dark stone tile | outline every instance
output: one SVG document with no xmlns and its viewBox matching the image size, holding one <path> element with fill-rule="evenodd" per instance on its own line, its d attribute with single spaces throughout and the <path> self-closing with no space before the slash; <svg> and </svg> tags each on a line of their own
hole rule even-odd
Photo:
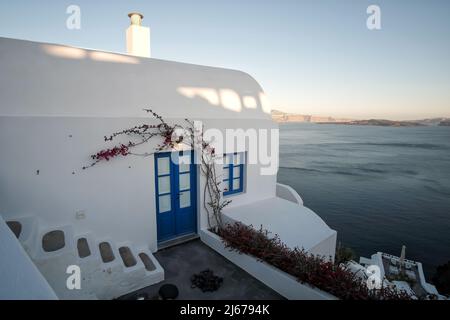
<svg viewBox="0 0 450 320">
<path fill-rule="evenodd" d="M 224 299 L 239 300 L 260 300 L 283 299 L 283 297 L 244 271 L 198 240 L 195 240 L 162 250 L 156 253 L 155 256 L 165 271 L 165 281 L 142 289 L 124 296 L 119 299 L 132 299 L 138 294 L 146 293 L 151 298 L 157 296 L 159 289 L 163 284 L 168 283 L 174 284 L 178 287 L 179 293 L 178 299 L 191 299 L 220 300 Z M 197 288 L 191 288 L 191 283 L 190 279 L 192 275 L 206 269 L 212 270 L 214 274 L 223 278 L 223 284 L 216 292 L 203 292 Z"/>
</svg>

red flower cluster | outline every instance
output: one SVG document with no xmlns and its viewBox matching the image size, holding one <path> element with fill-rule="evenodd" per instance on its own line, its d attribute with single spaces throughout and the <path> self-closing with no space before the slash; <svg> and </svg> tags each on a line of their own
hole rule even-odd
<svg viewBox="0 0 450 320">
<path fill-rule="evenodd" d="M 93 160 L 104 160 L 109 161 L 110 158 L 113 158 L 119 155 L 126 156 L 129 154 L 129 147 L 132 145 L 131 142 L 129 146 L 122 144 L 113 148 L 100 151 L 96 154 L 91 156 Z"/>
<path fill-rule="evenodd" d="M 181 136 L 173 138 L 173 135 L 177 126 L 170 126 L 165 123 L 160 116 L 154 113 L 152 114 L 162 122 L 156 125 L 142 124 L 144 125 L 135 126 L 131 128 L 116 132 L 109 136 L 104 137 L 104 142 L 112 141 L 119 136 L 137 137 L 139 141 L 132 142 L 130 141 L 127 145 L 123 144 L 106 150 L 102 150 L 91 156 L 94 162 L 88 166 L 82 168 L 86 169 L 95 165 L 103 160 L 109 161 L 111 159 L 120 155 L 125 156 L 132 154 L 131 149 L 147 142 L 152 138 L 156 136 L 159 136 L 163 138 L 163 142 L 158 146 L 157 150 L 163 150 L 173 148 L 178 144 L 182 142 L 185 137 Z"/>
<path fill-rule="evenodd" d="M 163 141 L 161 145 L 158 147 L 162 150 L 163 149 L 170 148 L 174 147 L 174 143 L 176 142 L 172 141 L 173 130 L 169 129 L 166 129 L 168 130 L 162 132 L 161 135 L 163 139 Z"/>
<path fill-rule="evenodd" d="M 297 248 L 291 249 L 282 242 L 276 234 L 275 237 L 269 237 L 269 231 L 261 229 L 256 231 L 252 226 L 247 226 L 241 223 L 229 224 L 218 230 L 218 234 L 222 239 L 226 247 L 241 253 L 251 255 L 297 278 L 299 282 L 306 283 L 331 294 L 341 299 L 348 300 L 409 300 L 410 296 L 402 292 L 400 293 L 390 288 L 382 288 L 378 290 L 368 288 L 366 284 L 360 280 L 349 270 L 344 267 L 322 259 Z"/>
</svg>

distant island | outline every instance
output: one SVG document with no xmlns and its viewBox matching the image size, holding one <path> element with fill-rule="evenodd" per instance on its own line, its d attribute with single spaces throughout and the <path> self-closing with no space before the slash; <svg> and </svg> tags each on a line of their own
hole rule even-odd
<svg viewBox="0 0 450 320">
<path fill-rule="evenodd" d="M 271 114 L 274 121 L 279 122 L 299 122 L 322 123 L 337 123 L 343 122 L 341 123 L 352 121 L 352 119 L 348 119 L 328 117 L 321 116 L 307 115 L 288 113 L 276 110 L 272 110 Z"/>
<path fill-rule="evenodd" d="M 319 122 L 319 124 L 333 124 L 352 125 L 356 125 L 377 126 L 401 127 L 407 127 L 424 126 L 424 124 L 414 121 L 396 121 L 381 119 L 371 119 L 367 120 L 354 120 L 346 122 Z"/>
<path fill-rule="evenodd" d="M 330 124 L 353 125 L 379 126 L 400 127 L 433 126 L 450 126 L 450 118 L 437 118 L 416 120 L 400 121 L 380 119 L 359 120 L 340 118 L 321 116 L 305 115 L 299 114 L 287 113 L 277 110 L 272 110 L 272 119 L 277 122 L 282 123 L 289 123 L 302 122 L 322 124 Z"/>
</svg>

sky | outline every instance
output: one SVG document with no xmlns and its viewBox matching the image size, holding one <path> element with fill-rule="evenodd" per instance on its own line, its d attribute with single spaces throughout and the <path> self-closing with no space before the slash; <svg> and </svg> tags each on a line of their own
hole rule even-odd
<svg viewBox="0 0 450 320">
<path fill-rule="evenodd" d="M 125 52 L 125 30 L 129 24 L 128 12 L 138 11 L 144 14 L 143 25 L 151 27 L 151 51 L 154 58 L 236 69 L 247 72 L 259 82 L 271 101 L 274 109 L 295 113 L 361 119 L 365 118 L 410 119 L 450 116 L 450 1 L 444 0 L 304 0 L 160 0 L 156 1 L 132 0 L 57 0 L 20 0 L 10 1 L 0 0 L 0 36 L 69 45 L 115 52 Z M 66 10 L 69 5 L 78 5 L 81 10 L 81 30 L 71 30 L 66 27 L 67 14 Z M 368 5 L 379 5 L 381 12 L 381 30 L 369 30 L 366 26 Z"/>
</svg>

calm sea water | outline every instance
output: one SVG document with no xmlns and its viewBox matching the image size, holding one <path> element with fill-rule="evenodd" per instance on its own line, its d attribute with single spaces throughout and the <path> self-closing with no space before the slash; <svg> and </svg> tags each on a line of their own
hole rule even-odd
<svg viewBox="0 0 450 320">
<path fill-rule="evenodd" d="M 338 232 L 338 241 L 354 249 L 357 254 L 368 257 L 378 251 L 399 255 L 403 244 L 407 246 L 406 254 L 408 258 L 422 262 L 428 278 L 434 274 L 435 267 L 450 260 L 450 127 L 422 127 L 406 128 L 307 124 L 281 124 L 280 129 L 280 170 L 278 174 L 278 180 L 293 187 L 302 197 L 306 205 L 318 214 L 332 228 Z"/>
</svg>

